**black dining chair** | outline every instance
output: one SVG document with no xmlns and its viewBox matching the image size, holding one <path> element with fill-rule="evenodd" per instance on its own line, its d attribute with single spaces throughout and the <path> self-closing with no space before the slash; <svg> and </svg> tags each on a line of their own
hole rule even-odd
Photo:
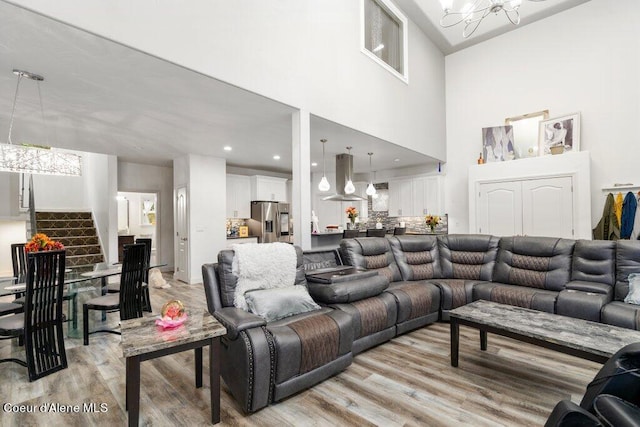
<svg viewBox="0 0 640 427">
<path fill-rule="evenodd" d="M 367 229 L 366 234 L 367 237 L 385 237 L 386 231 L 385 229 Z"/>
<path fill-rule="evenodd" d="M 151 302 L 150 298 L 149 289 L 149 271 L 150 261 L 152 249 L 152 238 L 136 238 L 135 243 L 145 245 L 146 266 L 144 270 L 143 279 L 143 304 L 144 310 L 148 312 L 152 312 Z M 120 283 L 112 283 L 106 286 L 106 293 L 113 293 L 120 292 Z"/>
<path fill-rule="evenodd" d="M 359 237 L 359 230 L 355 229 L 351 229 L 353 230 L 343 230 L 343 238 L 355 238 Z"/>
<path fill-rule="evenodd" d="M 101 329 L 93 331 L 89 331 L 89 310 L 96 310 L 109 313 L 118 311 L 120 314 L 120 320 L 124 320 L 142 317 L 144 305 L 143 279 L 144 271 L 147 266 L 146 261 L 146 247 L 144 243 L 124 245 L 124 255 L 120 277 L 120 285 L 118 293 L 111 293 L 88 300 L 83 306 L 83 341 L 84 345 L 89 345 L 89 335 L 103 332 L 121 335 L 120 331 L 109 329 Z"/>
<path fill-rule="evenodd" d="M 393 235 L 404 235 L 406 232 L 406 227 L 396 227 L 395 226 Z"/>
<path fill-rule="evenodd" d="M 65 250 L 35 252 L 27 254 L 26 287 L 26 294 L 24 308 L 24 313 L 0 318 L 0 336 L 4 339 L 18 338 L 24 342 L 26 361 L 15 358 L 4 359 L 0 362 L 14 362 L 26 367 L 28 371 L 29 381 L 33 381 L 60 370 L 67 368 L 67 362 L 63 332 L 62 296 L 63 292 L 66 254 Z"/>
<path fill-rule="evenodd" d="M 25 247 L 25 243 L 16 243 L 11 245 L 11 251 L 13 271 L 14 277 L 16 277 L 18 282 L 23 281 L 26 274 L 27 265 Z M 72 322 L 73 328 L 77 328 L 77 294 L 73 293 L 63 292 L 63 301 L 67 301 L 71 306 L 72 316 L 64 321 Z M 16 299 L 12 302 L 16 304 L 24 305 L 25 299 L 21 294 L 16 294 Z"/>
</svg>

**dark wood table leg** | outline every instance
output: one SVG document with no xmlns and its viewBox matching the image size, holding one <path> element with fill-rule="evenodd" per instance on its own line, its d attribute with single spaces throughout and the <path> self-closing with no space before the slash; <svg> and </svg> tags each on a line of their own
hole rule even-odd
<svg viewBox="0 0 640 427">
<path fill-rule="evenodd" d="M 203 369 L 202 364 L 203 357 L 202 354 L 202 347 L 194 348 L 195 356 L 195 374 L 196 388 L 201 388 L 202 386 Z"/>
<path fill-rule="evenodd" d="M 220 337 L 215 337 L 210 340 L 209 351 L 209 360 L 210 382 L 211 403 L 212 423 L 216 424 L 220 422 Z"/>
<path fill-rule="evenodd" d="M 450 320 L 450 336 L 451 358 L 451 365 L 454 367 L 458 367 L 459 347 L 459 325 L 456 319 L 452 317 Z"/>
<path fill-rule="evenodd" d="M 133 356 L 126 359 L 126 408 L 128 411 L 128 427 L 138 426 L 139 422 L 139 409 L 140 387 L 140 356 Z"/>
<path fill-rule="evenodd" d="M 101 278 L 101 294 L 102 296 L 106 295 L 107 291 L 106 287 L 108 283 L 108 280 L 106 276 L 102 277 Z M 106 322 L 106 311 L 101 311 L 101 316 L 102 322 Z"/>
<path fill-rule="evenodd" d="M 482 351 L 486 351 L 487 349 L 487 332 L 484 330 L 480 330 L 480 346 Z"/>
</svg>

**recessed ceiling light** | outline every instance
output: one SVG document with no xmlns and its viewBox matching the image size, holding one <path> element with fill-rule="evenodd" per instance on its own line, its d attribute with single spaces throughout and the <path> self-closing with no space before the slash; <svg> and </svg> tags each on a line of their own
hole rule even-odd
<svg viewBox="0 0 640 427">
<path fill-rule="evenodd" d="M 225 151 L 232 151 L 232 147 L 230 146 L 224 146 L 223 149 Z"/>
<path fill-rule="evenodd" d="M 394 162 L 398 162 L 401 160 L 399 158 L 395 158 L 394 161 Z"/>
<path fill-rule="evenodd" d="M 311 165 L 313 167 L 317 166 L 319 164 L 316 162 L 312 162 Z"/>
<path fill-rule="evenodd" d="M 278 155 L 274 155 L 273 158 L 275 160 L 280 160 L 280 156 Z"/>
</svg>

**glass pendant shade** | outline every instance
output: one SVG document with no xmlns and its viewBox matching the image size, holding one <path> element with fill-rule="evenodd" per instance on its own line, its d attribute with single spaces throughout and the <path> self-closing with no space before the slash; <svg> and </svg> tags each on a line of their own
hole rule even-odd
<svg viewBox="0 0 640 427">
<path fill-rule="evenodd" d="M 326 173 L 325 152 L 325 143 L 328 141 L 325 139 L 321 139 L 323 150 L 323 176 L 318 186 L 318 190 L 322 192 L 326 192 L 330 190 L 331 187 L 326 177 Z"/>
<path fill-rule="evenodd" d="M 330 185 L 325 175 L 324 177 L 324 174 L 318 186 L 319 191 L 324 192 L 326 192 L 330 190 Z"/>
<path fill-rule="evenodd" d="M 344 188 L 345 195 L 346 194 L 351 194 L 355 193 L 355 187 L 351 179 L 349 179 L 346 184 Z"/>
<path fill-rule="evenodd" d="M 376 195 L 376 190 L 373 184 L 374 183 L 369 183 L 368 187 L 367 185 L 366 194 L 369 196 L 373 196 L 375 193 Z"/>
</svg>

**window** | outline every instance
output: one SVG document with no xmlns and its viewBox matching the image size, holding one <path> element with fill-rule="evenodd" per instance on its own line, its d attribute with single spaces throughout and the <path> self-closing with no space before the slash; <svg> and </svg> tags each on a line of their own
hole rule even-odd
<svg viewBox="0 0 640 427">
<path fill-rule="evenodd" d="M 362 0 L 362 51 L 402 80 L 408 83 L 407 63 L 407 18 L 388 0 Z"/>
</svg>

